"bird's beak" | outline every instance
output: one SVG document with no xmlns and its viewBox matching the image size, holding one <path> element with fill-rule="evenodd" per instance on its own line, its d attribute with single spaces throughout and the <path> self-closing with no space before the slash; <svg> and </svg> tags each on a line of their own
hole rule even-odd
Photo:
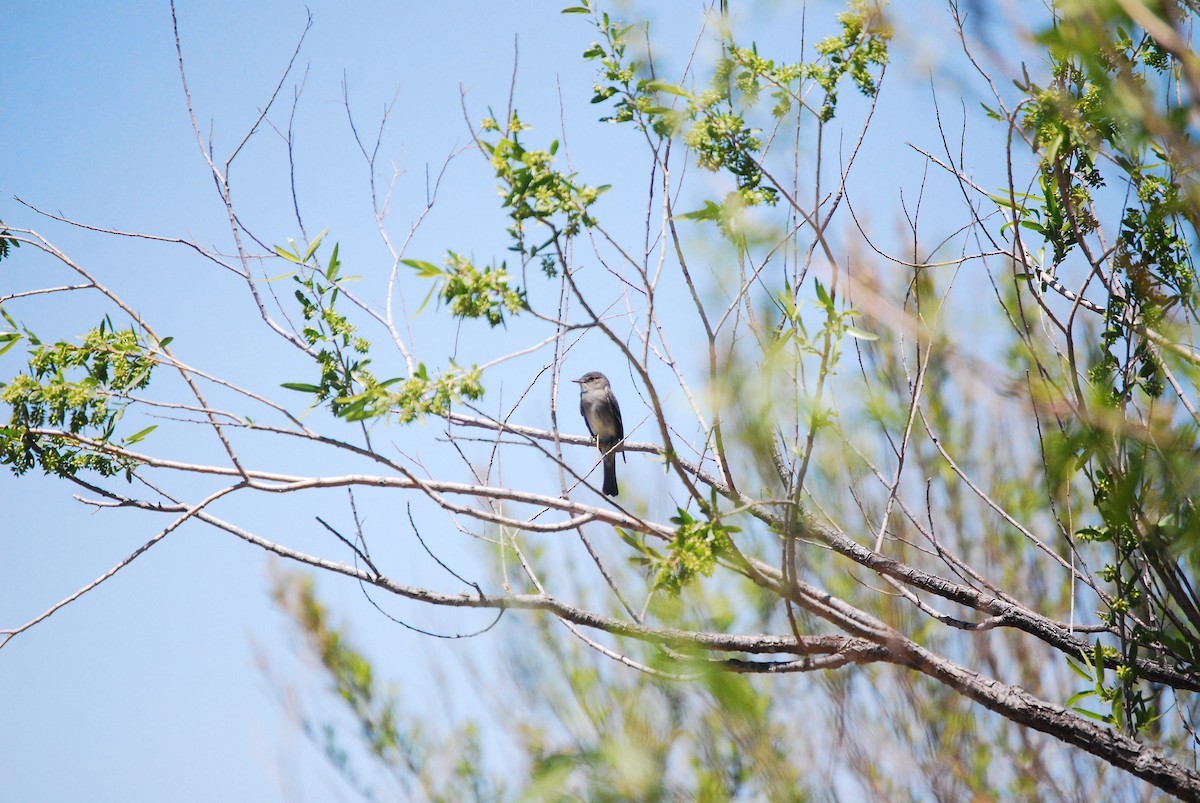
<svg viewBox="0 0 1200 803">
<path fill-rule="evenodd" d="M 573 380 L 569 380 L 573 383 L 578 384 L 582 384 L 583 380 L 581 379 L 575 379 Z"/>
</svg>

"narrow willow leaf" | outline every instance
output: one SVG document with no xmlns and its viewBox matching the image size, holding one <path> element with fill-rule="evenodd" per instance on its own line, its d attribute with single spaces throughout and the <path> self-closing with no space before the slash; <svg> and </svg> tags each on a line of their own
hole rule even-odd
<svg viewBox="0 0 1200 803">
<path fill-rule="evenodd" d="M 124 445 L 131 445 L 140 441 L 156 429 L 158 425 L 152 425 L 130 436 L 124 440 Z"/>
<path fill-rule="evenodd" d="M 282 246 L 276 245 L 274 249 L 277 255 L 287 260 L 296 264 L 301 264 L 299 257 L 283 248 Z"/>
<path fill-rule="evenodd" d="M 417 271 L 419 276 L 423 278 L 434 278 L 444 275 L 445 271 L 433 264 L 428 262 L 417 260 L 403 259 L 401 262 Z"/>
<path fill-rule="evenodd" d="M 328 232 L 328 228 L 325 228 L 311 241 L 301 261 L 306 263 L 314 255 L 324 237 Z"/>
<path fill-rule="evenodd" d="M 879 339 L 878 335 L 858 328 L 853 326 L 846 326 L 844 331 L 848 335 L 857 339 L 867 341 L 874 341 Z"/>
<path fill-rule="evenodd" d="M 646 83 L 645 88 L 652 91 L 658 91 L 683 97 L 688 97 L 690 93 L 676 85 L 657 80 L 653 80 Z"/>
</svg>

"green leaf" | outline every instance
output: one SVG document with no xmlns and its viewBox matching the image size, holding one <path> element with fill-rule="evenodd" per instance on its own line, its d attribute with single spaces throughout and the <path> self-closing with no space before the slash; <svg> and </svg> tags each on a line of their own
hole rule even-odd
<svg viewBox="0 0 1200 803">
<path fill-rule="evenodd" d="M 691 212 L 685 213 L 679 216 L 683 219 L 703 221 L 720 221 L 723 210 L 723 206 L 711 200 L 705 202 L 704 208 Z"/>
<path fill-rule="evenodd" d="M 328 232 L 328 228 L 325 228 L 311 241 L 301 261 L 306 263 L 314 255 L 324 237 Z"/>
<path fill-rule="evenodd" d="M 1085 709 L 1077 707 L 1073 707 L 1072 710 L 1091 719 L 1101 722 L 1110 724 L 1114 721 L 1111 716 L 1101 714 Z"/>
<path fill-rule="evenodd" d="M 17 332 L 10 332 L 6 333 L 0 334 L 0 343 L 5 344 L 0 347 L 0 355 L 2 355 L 15 346 L 20 340 L 22 336 Z"/>
<path fill-rule="evenodd" d="M 657 553 L 645 545 L 644 541 L 634 537 L 623 528 L 617 527 L 616 529 L 619 537 L 629 546 L 642 555 L 653 557 L 657 557 Z"/>
<path fill-rule="evenodd" d="M 1047 236 L 1047 231 L 1045 227 L 1035 221 L 1026 219 L 1022 219 L 1020 222 L 1021 227 L 1031 230 L 1044 237 Z M 1002 232 L 1011 227 L 1011 221 L 1001 227 Z"/>
<path fill-rule="evenodd" d="M 124 445 L 131 445 L 140 441 L 156 429 L 158 425 L 152 425 L 124 439 Z"/>
<path fill-rule="evenodd" d="M 314 385 L 307 383 L 292 383 L 290 382 L 281 384 L 282 388 L 308 393 L 320 393 L 322 389 L 320 386 Z"/>
<path fill-rule="evenodd" d="M 1023 215 L 1028 215 L 1029 213 L 1023 205 L 1019 204 L 1014 204 L 1010 198 L 1006 195 L 1002 195 L 988 192 L 987 197 L 999 206 L 1011 209 L 1015 209 Z"/>
<path fill-rule="evenodd" d="M 1067 661 L 1069 668 L 1081 678 L 1087 681 L 1091 682 L 1093 679 L 1092 675 L 1079 666 L 1072 660 L 1068 657 Z"/>
<path fill-rule="evenodd" d="M 872 341 L 879 340 L 878 335 L 858 328 L 853 326 L 845 326 L 844 330 L 846 334 L 859 340 Z"/>
<path fill-rule="evenodd" d="M 340 410 L 339 416 L 350 422 L 362 421 L 371 417 L 371 413 L 367 408 L 367 404 L 370 399 L 362 398 L 348 404 Z"/>
<path fill-rule="evenodd" d="M 590 13 L 590 9 L 586 7 L 576 6 L 562 9 L 561 14 L 585 14 Z"/>
<path fill-rule="evenodd" d="M 645 83 L 645 89 L 651 91 L 657 91 L 682 97 L 689 97 L 690 93 L 676 85 L 657 80 L 652 80 Z"/>
<path fill-rule="evenodd" d="M 445 275 L 445 271 L 431 263 L 417 260 L 403 259 L 402 263 L 416 270 L 421 278 L 435 278 Z"/>
<path fill-rule="evenodd" d="M 300 264 L 301 261 L 298 256 L 288 251 L 281 246 L 277 245 L 274 248 L 276 254 L 285 259 L 296 264 Z"/>
<path fill-rule="evenodd" d="M 340 244 L 335 243 L 333 250 L 328 261 L 326 272 L 327 278 L 331 281 L 336 280 L 341 264 L 338 254 Z"/>
<path fill-rule="evenodd" d="M 834 305 L 832 299 L 823 285 L 819 280 L 815 280 L 815 290 L 818 299 L 822 305 L 827 308 L 830 308 Z"/>
<path fill-rule="evenodd" d="M 261 281 L 267 283 L 278 281 L 278 280 L 290 278 L 296 275 L 296 272 L 292 271 L 287 273 L 265 279 L 257 280 L 255 281 Z M 285 257 L 291 258 L 291 255 L 284 254 Z"/>
<path fill-rule="evenodd" d="M 1095 696 L 1096 692 L 1093 690 L 1084 690 L 1072 695 L 1065 703 L 1065 707 L 1074 707 L 1076 703 L 1091 696 Z"/>
<path fill-rule="evenodd" d="M 421 313 L 435 294 L 438 289 L 438 285 L 436 284 L 431 287 L 429 292 L 424 299 L 415 312 L 414 316 L 421 314 Z"/>
</svg>

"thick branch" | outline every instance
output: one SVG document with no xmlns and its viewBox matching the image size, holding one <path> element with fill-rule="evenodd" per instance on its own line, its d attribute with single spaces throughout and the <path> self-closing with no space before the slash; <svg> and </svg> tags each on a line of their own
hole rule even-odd
<svg viewBox="0 0 1200 803">
<path fill-rule="evenodd" d="M 1060 706 L 1041 700 L 1022 689 L 983 676 L 935 655 L 910 642 L 901 662 L 941 682 L 1012 721 L 1027 726 L 1082 749 L 1182 799 L 1200 800 L 1200 774 L 1166 758 L 1162 753 L 1108 728 L 1075 715 Z"/>
</svg>

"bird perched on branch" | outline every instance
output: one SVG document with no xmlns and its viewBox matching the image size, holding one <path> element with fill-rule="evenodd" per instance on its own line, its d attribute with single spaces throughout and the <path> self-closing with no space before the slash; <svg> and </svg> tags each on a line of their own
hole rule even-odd
<svg viewBox="0 0 1200 803">
<path fill-rule="evenodd" d="M 615 497 L 618 493 L 615 462 L 616 451 L 624 437 L 623 424 L 619 405 L 608 380 L 602 373 L 592 371 L 573 381 L 581 387 L 580 409 L 590 433 L 596 438 L 598 448 L 603 456 L 603 493 Z"/>
</svg>

